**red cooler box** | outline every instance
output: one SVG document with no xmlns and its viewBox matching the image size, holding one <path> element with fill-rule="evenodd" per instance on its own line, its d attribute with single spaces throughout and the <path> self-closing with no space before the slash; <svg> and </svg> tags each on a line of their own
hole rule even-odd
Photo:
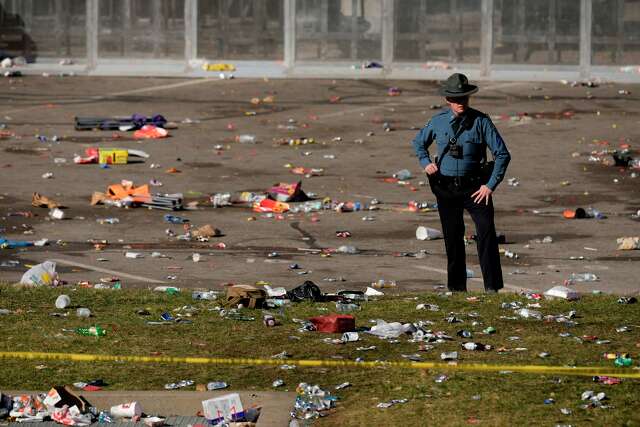
<svg viewBox="0 0 640 427">
<path fill-rule="evenodd" d="M 331 333 L 341 333 L 355 331 L 355 317 L 350 315 L 330 314 L 332 315 L 314 317 L 309 319 L 315 326 L 318 332 Z"/>
</svg>

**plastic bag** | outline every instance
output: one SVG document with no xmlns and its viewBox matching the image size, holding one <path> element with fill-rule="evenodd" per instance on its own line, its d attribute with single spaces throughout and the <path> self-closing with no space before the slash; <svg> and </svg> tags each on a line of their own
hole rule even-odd
<svg viewBox="0 0 640 427">
<path fill-rule="evenodd" d="M 384 320 L 378 319 L 376 325 L 372 327 L 368 333 L 378 336 L 385 339 L 393 338 L 397 338 L 401 335 L 407 333 L 412 327 L 408 324 L 404 325 L 398 322 L 387 323 Z"/>
<path fill-rule="evenodd" d="M 56 263 L 52 261 L 45 261 L 45 262 L 34 266 L 23 275 L 20 282 L 22 284 L 35 286 L 48 285 L 48 286 L 57 284 L 58 278 L 56 271 Z"/>
</svg>

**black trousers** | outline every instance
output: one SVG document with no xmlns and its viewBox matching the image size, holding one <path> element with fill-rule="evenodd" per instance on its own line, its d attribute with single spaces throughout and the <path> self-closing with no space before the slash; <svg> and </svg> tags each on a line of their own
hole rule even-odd
<svg viewBox="0 0 640 427">
<path fill-rule="evenodd" d="M 494 220 L 494 208 L 491 198 L 487 205 L 485 201 L 476 204 L 471 196 L 481 185 L 477 182 L 472 181 L 461 182 L 454 179 L 445 179 L 445 182 L 430 179 L 432 189 L 437 199 L 439 214 L 443 232 L 448 263 L 447 264 L 448 279 L 447 286 L 450 291 L 466 291 L 466 258 L 464 239 L 465 227 L 463 219 L 463 211 L 467 209 L 475 225 L 476 229 L 478 254 L 482 272 L 485 290 L 498 290 L 504 287 Z"/>
</svg>

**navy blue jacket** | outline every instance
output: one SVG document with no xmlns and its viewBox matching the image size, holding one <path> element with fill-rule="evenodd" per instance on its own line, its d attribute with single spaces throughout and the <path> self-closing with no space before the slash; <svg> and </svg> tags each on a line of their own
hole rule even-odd
<svg viewBox="0 0 640 427">
<path fill-rule="evenodd" d="M 464 176 L 476 173 L 481 163 L 486 157 L 486 149 L 489 148 L 495 161 L 493 172 L 486 185 L 493 191 L 504 178 L 506 170 L 511 158 L 504 141 L 488 116 L 472 108 L 467 108 L 461 131 L 457 139 L 458 144 L 462 145 L 463 159 L 455 159 L 447 151 L 440 165 L 440 173 L 447 176 Z M 432 162 L 428 150 L 432 143 L 436 141 L 437 154 L 440 158 L 444 149 L 455 134 L 452 126 L 455 116 L 451 110 L 447 108 L 434 116 L 416 136 L 412 142 L 418 158 L 423 169 Z"/>
</svg>

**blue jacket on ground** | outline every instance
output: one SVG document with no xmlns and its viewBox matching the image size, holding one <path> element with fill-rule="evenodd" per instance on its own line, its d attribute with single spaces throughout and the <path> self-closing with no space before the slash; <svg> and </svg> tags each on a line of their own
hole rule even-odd
<svg viewBox="0 0 640 427">
<path fill-rule="evenodd" d="M 495 126 L 487 115 L 469 107 L 463 117 L 461 126 L 465 128 L 460 131 L 457 141 L 462 147 L 463 155 L 462 159 L 454 159 L 447 150 L 440 166 L 440 174 L 447 176 L 458 176 L 473 175 L 486 157 L 486 149 L 489 148 L 495 161 L 492 175 L 486 185 L 493 191 L 504 178 L 506 170 L 511 158 L 504 141 Z M 446 109 L 434 116 L 416 136 L 412 142 L 418 158 L 423 169 L 432 162 L 428 150 L 432 143 L 436 141 L 437 154 L 439 158 L 455 133 L 452 126 L 456 117 L 450 109 Z"/>
</svg>

